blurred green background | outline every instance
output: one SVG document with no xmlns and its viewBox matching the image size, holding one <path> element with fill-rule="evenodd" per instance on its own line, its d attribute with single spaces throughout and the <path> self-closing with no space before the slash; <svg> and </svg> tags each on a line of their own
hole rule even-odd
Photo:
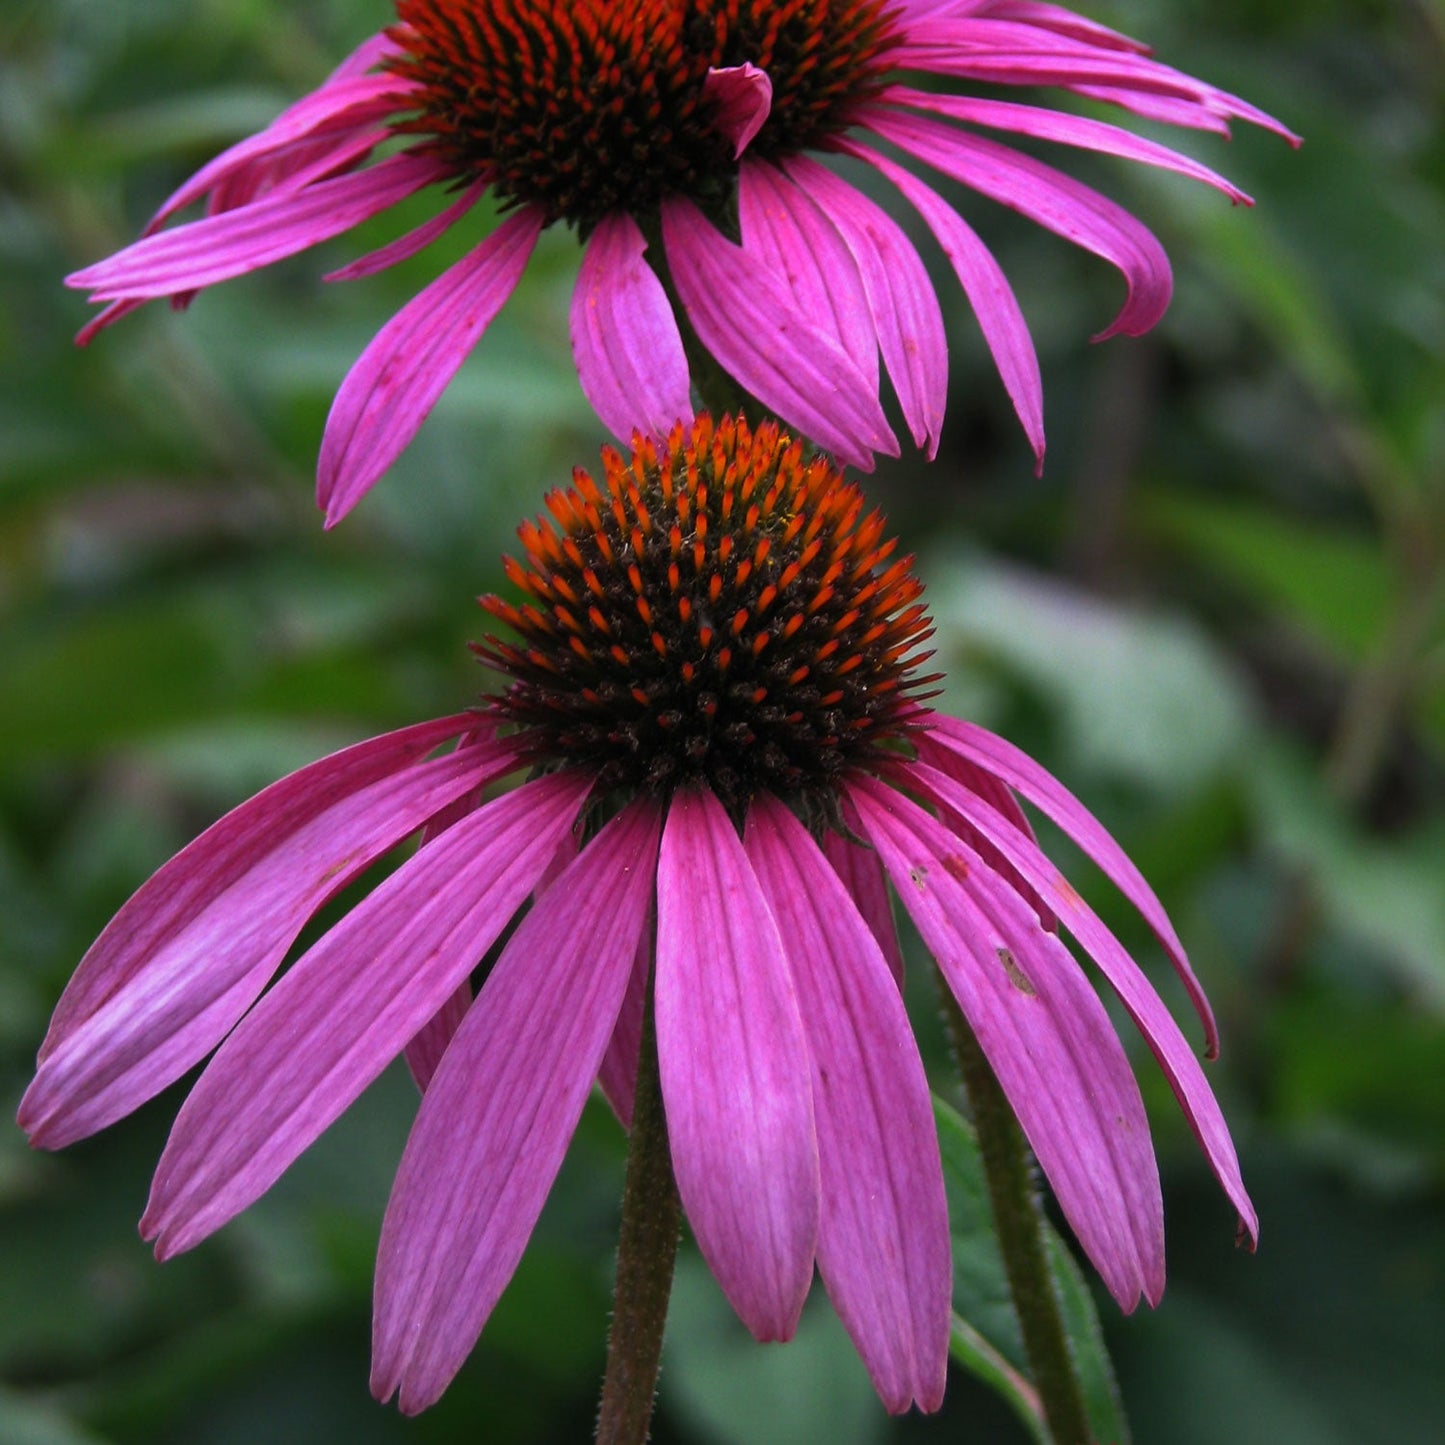
<svg viewBox="0 0 1445 1445">
<path fill-rule="evenodd" d="M 1177 179 L 1071 154 L 1061 160 L 1155 224 L 1176 262 L 1174 308 L 1149 338 L 1087 346 L 1121 299 L 1112 271 L 978 198 L 954 193 L 1013 277 L 1044 363 L 1050 457 L 1039 481 L 973 322 L 933 249 L 953 345 L 950 412 L 939 462 L 887 464 L 866 484 L 921 560 L 952 681 L 947 706 L 1007 733 L 1082 793 L 1137 859 L 1169 905 L 1221 1016 L 1225 1053 L 1213 1071 L 1264 1223 L 1258 1256 L 1233 1251 L 1231 1218 L 1146 1053 L 1138 1051 L 1165 1178 L 1171 1284 L 1159 1312 L 1100 1310 L 1139 1442 L 1438 1442 L 1445 1430 L 1445 352 L 1445 10 L 1437 0 L 1100 0 L 1090 12 L 1154 42 L 1163 58 L 1263 104 L 1308 138 L 1302 152 L 1242 127 L 1234 142 L 1180 138 L 1259 198 L 1252 213 Z M 322 287 L 318 275 L 397 231 L 396 221 L 205 295 L 184 318 L 155 306 L 78 352 L 69 340 L 88 312 L 60 277 L 126 242 L 171 186 L 223 145 L 263 124 L 389 14 L 383 0 L 5 0 L 0 27 L 0 1088 L 13 1113 L 55 997 L 89 941 L 131 890 L 210 820 L 282 773 L 342 743 L 464 705 L 482 682 L 465 648 L 515 524 L 603 440 L 572 375 L 565 323 L 576 245 L 549 234 L 527 279 L 410 450 L 351 518 L 324 538 L 311 499 L 313 461 L 331 394 L 370 335 L 440 264 L 437 251 L 365 283 Z M 448 1397 L 416 1422 L 372 1404 L 366 1390 L 371 1262 L 387 1189 L 416 1101 L 393 1070 L 251 1211 L 193 1254 L 160 1268 L 133 1230 L 180 1088 L 102 1136 L 51 1158 L 0 1126 L 0 1443 L 563 1441 L 588 1435 L 603 1355 L 623 1142 L 609 1113 L 591 1107 L 517 1279 Z M 750 1344 L 694 1254 L 685 1254 L 674 1301 L 656 1439 L 697 1442 L 1024 1439 L 1008 1412 L 959 1373 L 940 1417 L 888 1422 L 819 1290 L 792 1346 Z M 1080 868 L 1084 889 L 1159 977 L 1159 956 L 1125 909 Z M 919 1031 L 936 1029 L 924 987 Z"/>
</svg>

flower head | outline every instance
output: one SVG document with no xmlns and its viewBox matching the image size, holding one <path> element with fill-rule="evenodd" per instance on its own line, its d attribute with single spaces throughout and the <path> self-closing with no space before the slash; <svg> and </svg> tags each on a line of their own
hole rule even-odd
<svg viewBox="0 0 1445 1445">
<path fill-rule="evenodd" d="M 82 340 L 152 298 L 185 305 L 196 292 L 338 235 L 426 187 L 452 187 L 456 200 L 414 231 L 332 274 L 332 280 L 368 275 L 420 251 L 490 193 L 507 218 L 383 327 L 341 386 L 323 437 L 317 492 L 330 524 L 344 515 L 399 455 L 515 287 L 543 227 L 564 222 L 585 244 L 569 322 L 580 383 L 603 421 L 621 438 L 638 429 L 660 437 L 691 411 L 689 359 L 673 298 L 696 342 L 764 406 L 845 462 L 864 467 L 898 447 L 879 400 L 880 352 L 912 439 L 933 454 L 942 428 L 948 366 L 940 308 L 918 253 L 899 223 L 818 157 L 852 157 L 889 179 L 934 234 L 966 291 L 1037 459 L 1043 461 L 1042 393 L 1037 360 L 1020 308 L 998 264 L 966 221 L 914 171 L 876 148 L 881 141 L 1096 253 L 1122 271 L 1129 295 L 1104 335 L 1147 331 L 1167 307 L 1170 267 L 1157 238 L 1118 205 L 1067 175 L 988 136 L 993 131 L 1095 150 L 1182 172 L 1245 201 L 1232 184 L 1191 158 L 1105 122 L 966 92 L 968 87 L 1048 84 L 1175 125 L 1226 133 L 1231 117 L 1287 131 L 1247 103 L 1152 60 L 1139 44 L 1056 6 L 1025 0 L 510 0 L 397 0 L 398 22 L 363 45 L 317 90 L 202 169 L 164 203 L 141 242 L 68 278 L 108 306 L 81 333 Z M 177 211 L 204 199 L 206 218 L 162 231 Z M 909 71 L 933 80 L 928 90 L 905 83 Z"/>
<path fill-rule="evenodd" d="M 467 1355 L 522 1254 L 594 1081 L 629 1122 L 649 976 L 668 1139 L 680 1196 L 703 1254 L 741 1318 L 760 1340 L 790 1336 L 816 1265 L 888 1409 L 940 1404 L 949 1334 L 950 1240 L 928 1085 L 906 1014 L 888 884 L 918 927 L 988 1057 L 1077 1236 L 1122 1308 L 1159 1299 L 1165 1275 L 1159 1183 L 1139 1090 L 1106 1011 L 1061 938 L 1081 944 L 1146 1037 L 1251 1241 L 1257 1228 L 1227 1129 L 1192 1049 L 1135 962 L 1038 848 L 1016 793 L 1063 827 L 1137 906 L 1180 971 L 1214 1045 L 1210 1013 L 1161 905 L 1117 845 L 1057 781 L 1000 738 L 924 706 L 919 648 L 929 632 L 918 585 L 854 487 L 775 428 L 702 417 L 553 493 L 508 570 L 520 600 L 483 599 L 516 640 L 488 639 L 477 650 L 508 680 L 476 710 L 372 739 L 288 776 L 220 821 L 143 886 L 95 943 L 62 998 L 19 1117 L 37 1145 L 56 1148 L 120 1118 L 220 1046 L 179 1113 L 141 1227 L 163 1258 L 193 1246 L 255 1200 L 400 1052 L 425 1090 L 383 1225 L 377 1270 L 373 1389 L 412 1411 L 435 1401 Z M 422 847 L 271 983 L 306 920 L 375 859 L 420 830 Z M 506 938 L 474 999 L 473 973 Z M 489 797 L 490 785 L 524 770 L 521 786 Z"/>
</svg>

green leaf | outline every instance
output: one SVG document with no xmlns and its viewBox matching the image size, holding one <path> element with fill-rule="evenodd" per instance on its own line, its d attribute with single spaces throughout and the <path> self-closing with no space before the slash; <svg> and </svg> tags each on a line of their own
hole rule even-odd
<svg viewBox="0 0 1445 1445">
<path fill-rule="evenodd" d="M 1280 609 L 1343 660 L 1362 660 L 1378 641 L 1390 604 L 1395 585 L 1381 545 L 1358 533 L 1301 521 L 1255 505 L 1188 497 L 1176 493 L 1152 496 L 1139 513 L 1148 528 L 1247 590 L 1258 601 Z"/>
<path fill-rule="evenodd" d="M 1047 1443 L 1048 1436 L 1036 1390 L 1029 1379 L 1021 1335 L 993 1225 L 982 1161 L 971 1126 L 944 1101 L 933 1099 L 949 1203 L 954 1262 L 954 1322 L 950 1350 L 960 1365 L 1004 1396 L 1036 1440 Z M 1056 1230 L 1046 1224 L 1046 1245 L 1068 1337 L 1075 1356 L 1086 1407 L 1096 1441 L 1124 1445 L 1130 1437 L 1092 1297 L 1082 1274 Z"/>
</svg>

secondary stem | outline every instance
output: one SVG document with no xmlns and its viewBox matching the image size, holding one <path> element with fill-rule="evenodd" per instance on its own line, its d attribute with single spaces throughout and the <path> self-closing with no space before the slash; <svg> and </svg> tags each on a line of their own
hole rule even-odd
<svg viewBox="0 0 1445 1445">
<path fill-rule="evenodd" d="M 620 1229 L 615 1292 L 606 1371 L 596 1431 L 597 1445 L 639 1445 L 647 1439 L 655 1397 L 661 1349 L 680 1228 L 680 1206 L 673 1174 L 659 1079 L 651 981 L 645 1007 Z"/>
<path fill-rule="evenodd" d="M 947 987 L 940 982 L 947 1024 L 973 1115 L 1000 1248 L 1035 1383 L 1043 1405 L 1050 1434 L 1057 1445 L 1088 1445 L 1092 1438 L 1081 1387 L 1046 1252 L 1042 1215 L 1026 1141 L 1004 1094 L 968 1022 Z"/>
</svg>

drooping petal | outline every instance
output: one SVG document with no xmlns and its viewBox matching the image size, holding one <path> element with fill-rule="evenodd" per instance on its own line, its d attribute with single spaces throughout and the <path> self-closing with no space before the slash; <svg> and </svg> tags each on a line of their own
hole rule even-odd
<svg viewBox="0 0 1445 1445">
<path fill-rule="evenodd" d="M 944 773 L 997 813 L 1031 842 L 1036 841 L 1032 827 L 1014 795 L 995 775 L 969 762 L 932 739 L 927 732 L 920 731 L 916 739 L 917 759 Z M 962 813 L 945 802 L 940 808 L 948 825 L 957 833 L 1031 905 L 1046 930 L 1057 928 L 1057 916 L 1045 901 L 986 835 L 972 825 Z"/>
<path fill-rule="evenodd" d="M 676 196 L 663 202 L 662 221 L 668 261 L 677 290 L 701 341 L 735 379 L 762 403 L 840 459 L 863 470 L 872 470 L 874 453 L 899 454 L 874 389 L 832 338 L 798 309 L 782 285 L 743 250 L 725 239 L 690 201 Z"/>
<path fill-rule="evenodd" d="M 756 256 L 769 273 L 784 282 L 798 310 L 827 332 L 852 361 L 875 394 L 879 383 L 878 342 L 857 265 L 836 229 L 807 195 L 772 164 L 751 158 L 740 167 L 738 187 L 739 220 L 744 250 Z"/>
<path fill-rule="evenodd" d="M 639 939 L 627 990 L 598 1073 L 598 1084 L 625 1129 L 631 1129 L 648 981 L 654 958 L 654 915 L 650 909 L 645 926 Z"/>
<path fill-rule="evenodd" d="M 870 106 L 860 110 L 859 120 L 878 135 L 938 169 L 1110 262 L 1120 270 L 1128 287 L 1127 301 L 1111 325 L 1093 338 L 1098 341 L 1119 332 L 1137 336 L 1150 329 L 1166 311 L 1172 290 L 1172 274 L 1167 256 L 1156 237 L 1132 215 L 1096 191 L 1035 159 L 985 138 L 974 136 L 929 119 Z"/>
<path fill-rule="evenodd" d="M 94 300 L 152 299 L 217 284 L 331 239 L 444 176 L 444 164 L 436 158 L 402 152 L 360 172 L 322 181 L 301 191 L 264 197 L 250 206 L 211 216 L 148 236 L 112 256 L 66 278 L 66 285 L 92 291 Z"/>
<path fill-rule="evenodd" d="M 181 1109 L 156 1174 L 141 1230 L 164 1259 L 191 1247 L 254 1201 L 384 1068 L 454 992 L 515 913 L 570 826 L 591 783 L 571 772 L 539 778 L 468 815 L 387 879 L 303 956 L 252 1011 L 215 1056 Z"/>
<path fill-rule="evenodd" d="M 902 86 L 891 86 L 878 97 L 885 102 L 927 110 L 967 124 L 980 125 L 1090 150 L 1173 171 L 1218 189 L 1236 203 L 1254 204 L 1246 194 L 1214 170 L 1177 151 L 1108 123 L 1025 104 L 966 96 L 937 95 Z"/>
<path fill-rule="evenodd" d="M 394 1184 L 379 1245 L 375 1297 L 372 1392 L 383 1401 L 399 1389 L 401 1410 L 411 1415 L 436 1401 L 467 1355 L 518 1263 L 577 1124 L 619 1009 L 652 896 L 660 818 L 655 804 L 638 801 L 613 819 L 581 853 L 517 928 L 454 1040 L 422 1103 Z"/>
<path fill-rule="evenodd" d="M 1225 1192 L 1238 1209 L 1241 1235 L 1253 1245 L 1258 1235 L 1258 1218 L 1244 1186 L 1228 1127 L 1199 1064 L 1174 1019 L 1133 959 L 1032 840 L 1007 824 L 997 813 L 944 773 L 920 763 L 906 768 L 909 778 L 962 815 L 1052 907 L 1098 965 L 1149 1044 Z"/>
<path fill-rule="evenodd" d="M 1162 904 L 1135 865 L 1092 814 L 1064 785 L 1019 748 L 976 724 L 934 713 L 929 720 L 930 737 L 957 755 L 993 774 L 1055 822 L 1085 853 L 1137 909 L 1164 948 L 1205 1028 L 1206 1057 L 1215 1058 L 1218 1052 L 1218 1032 L 1211 1007 Z"/>
<path fill-rule="evenodd" d="M 811 1050 L 821 1192 L 817 1263 L 833 1301 L 888 1411 L 901 1414 L 916 1400 L 923 1411 L 937 1410 L 942 1401 L 946 1374 L 952 1278 L 948 1213 L 928 1084 L 899 991 L 869 928 L 809 834 L 785 806 L 763 794 L 750 811 L 745 847 L 784 942 Z"/>
<path fill-rule="evenodd" d="M 704 99 L 713 105 L 715 122 L 723 134 L 734 146 L 734 159 L 740 159 L 767 119 L 771 109 L 773 89 L 771 80 L 765 71 L 749 62 L 739 66 L 710 69 L 704 83 Z"/>
<path fill-rule="evenodd" d="M 659 859 L 655 1006 L 661 1083 L 678 1191 L 702 1252 L 732 1306 L 758 1340 L 791 1338 L 810 1283 L 819 1219 L 819 1179 L 808 1048 L 781 939 L 732 823 L 710 791 L 678 791 L 670 806 Z"/>
<path fill-rule="evenodd" d="M 819 205 L 842 236 L 860 271 L 877 338 L 916 445 L 926 448 L 930 458 L 936 454 L 947 395 L 947 347 L 938 300 L 923 264 L 905 233 L 880 207 L 824 166 L 806 156 L 794 156 L 784 163 L 787 174 Z"/>
<path fill-rule="evenodd" d="M 466 188 L 453 204 L 403 236 L 323 277 L 328 282 L 348 281 L 370 276 L 408 259 L 438 239 L 472 209 L 488 188 L 489 178 L 482 178 Z"/>
<path fill-rule="evenodd" d="M 846 888 L 853 903 L 869 927 L 899 988 L 903 986 L 904 964 L 893 914 L 886 876 L 876 850 L 862 844 L 850 841 L 830 828 L 823 838 L 823 850 L 829 864 Z M 845 799 L 844 818 L 850 828 L 857 832 L 856 810 Z"/>
<path fill-rule="evenodd" d="M 242 172 L 276 160 L 298 146 L 314 144 L 318 136 L 344 138 L 351 130 L 374 122 L 404 108 L 410 84 L 393 75 L 351 75 L 325 85 L 289 107 L 265 129 L 233 145 L 195 173 L 165 200 L 148 224 L 146 234 L 155 233 L 168 218 Z"/>
<path fill-rule="evenodd" d="M 264 988 L 306 922 L 323 903 L 448 802 L 516 766 L 512 744 L 488 740 L 429 762 L 419 761 L 438 744 L 476 726 L 475 717 L 458 716 L 373 739 L 293 773 L 223 818 L 156 873 L 118 913 L 86 955 L 59 1002 L 18 1118 L 38 1146 L 59 1148 L 120 1118 L 176 1079 L 214 1048 Z"/>
<path fill-rule="evenodd" d="M 664 288 L 645 258 L 647 244 L 640 228 L 626 212 L 616 211 L 601 218 L 586 246 L 571 303 L 570 324 L 573 354 L 583 392 L 605 425 L 622 441 L 630 441 L 634 430 L 664 438 L 676 423 L 692 416 L 689 370 L 678 326 Z"/>
<path fill-rule="evenodd" d="M 1036 351 L 1017 299 L 1001 267 L 977 234 L 944 200 L 911 173 L 870 148 L 845 140 L 839 148 L 873 165 L 898 187 L 927 223 L 951 263 L 971 305 L 1004 384 L 1035 455 L 1036 471 L 1042 470 L 1045 447 L 1042 382 Z"/>
<path fill-rule="evenodd" d="M 1141 1294 L 1156 1304 L 1164 1285 L 1163 1219 L 1159 1182 L 1142 1101 L 1124 1052 L 1101 1003 L 1058 938 L 1042 929 L 1033 911 L 962 842 L 916 804 L 873 778 L 860 777 L 848 785 L 868 836 L 878 848 L 894 884 L 969 1021 L 1077 1238 L 1122 1309 L 1131 1311 Z"/>
<path fill-rule="evenodd" d="M 516 287 L 541 231 L 543 215 L 538 207 L 528 207 L 510 216 L 485 241 L 420 292 L 382 328 L 350 371 L 337 394 L 328 417 L 318 465 L 318 504 L 325 510 L 327 527 L 335 525 L 382 475 L 411 440 L 472 348 Z"/>
</svg>

